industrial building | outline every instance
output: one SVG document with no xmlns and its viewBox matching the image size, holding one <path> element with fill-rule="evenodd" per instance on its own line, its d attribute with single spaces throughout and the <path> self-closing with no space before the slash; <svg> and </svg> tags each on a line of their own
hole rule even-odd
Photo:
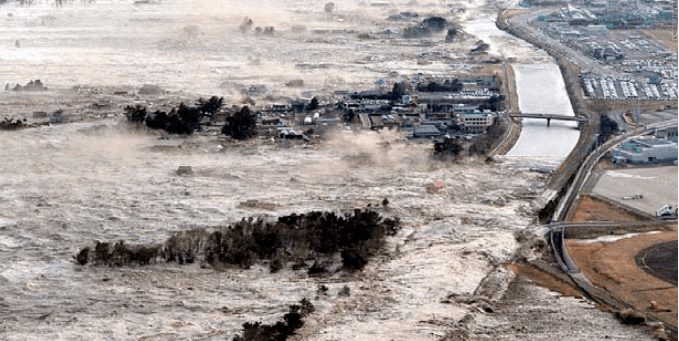
<svg viewBox="0 0 679 341">
<path fill-rule="evenodd" d="M 655 163 L 677 161 L 677 143 L 667 139 L 661 139 L 653 137 L 636 138 L 613 149 L 612 153 L 613 163 Z"/>
</svg>

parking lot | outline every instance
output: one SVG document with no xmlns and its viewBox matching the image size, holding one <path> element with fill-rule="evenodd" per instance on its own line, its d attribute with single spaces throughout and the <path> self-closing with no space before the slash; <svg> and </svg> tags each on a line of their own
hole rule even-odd
<svg viewBox="0 0 679 341">
<path fill-rule="evenodd" d="M 677 206 L 677 166 L 663 166 L 661 167 L 637 168 L 608 170 L 600 178 L 592 191 L 594 194 L 654 216 L 656 211 L 663 205 Z"/>
<path fill-rule="evenodd" d="M 676 80 L 672 81 L 665 80 L 658 84 L 654 84 L 649 82 L 636 80 L 631 78 L 617 79 L 613 77 L 588 74 L 581 74 L 583 91 L 587 97 L 600 99 L 627 100 L 631 99 L 676 101 L 678 96 L 677 91 L 677 84 Z"/>
</svg>

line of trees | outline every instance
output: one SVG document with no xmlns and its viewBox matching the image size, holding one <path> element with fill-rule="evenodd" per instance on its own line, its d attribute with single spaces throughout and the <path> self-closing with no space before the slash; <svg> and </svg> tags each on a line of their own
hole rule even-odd
<svg viewBox="0 0 679 341">
<path fill-rule="evenodd" d="M 460 92 L 463 88 L 463 84 L 457 79 L 452 80 L 448 79 L 443 82 L 445 83 L 430 82 L 426 84 L 421 83 L 417 85 L 416 90 L 422 92 Z"/>
<path fill-rule="evenodd" d="M 140 105 L 125 107 L 124 111 L 128 121 L 140 124 L 144 124 L 151 129 L 161 129 L 171 134 L 184 134 L 189 135 L 196 131 L 200 131 L 201 127 L 200 122 L 203 117 L 208 117 L 217 113 L 221 108 L 223 104 L 223 97 L 212 96 L 208 101 L 200 97 L 195 106 L 188 106 L 182 103 L 177 108 L 173 108 L 169 113 L 158 110 L 152 113 L 147 111 L 147 107 Z"/>
<path fill-rule="evenodd" d="M 176 108 L 172 108 L 169 113 L 164 111 L 158 110 L 154 112 L 149 112 L 145 106 L 139 105 L 125 107 L 124 111 L 128 121 L 138 124 L 143 124 L 152 129 L 160 129 L 165 131 L 170 134 L 190 135 L 197 131 L 201 131 L 201 121 L 207 117 L 211 117 L 221 111 L 224 103 L 222 97 L 213 96 L 208 99 L 199 98 L 195 105 L 191 106 L 182 103 Z M 241 110 L 227 117 L 227 124 L 223 127 L 221 132 L 234 138 L 240 140 L 248 139 L 255 135 L 256 119 L 256 115 L 251 112 L 248 106 L 243 106 Z"/>
<path fill-rule="evenodd" d="M 193 263 L 200 257 L 206 262 L 216 267 L 231 266 L 247 269 L 258 261 L 269 261 L 271 271 L 275 272 L 292 264 L 293 269 L 305 268 L 307 260 L 313 260 L 315 264 L 308 269 L 310 273 L 318 274 L 325 273 L 334 255 L 341 255 L 343 269 L 353 271 L 362 269 L 370 259 L 382 249 L 386 236 L 395 234 L 399 228 L 399 219 L 383 218 L 377 211 L 356 209 L 352 214 L 338 215 L 332 212 L 323 212 L 315 211 L 300 215 L 294 214 L 280 217 L 274 222 L 266 222 L 260 218 L 243 219 L 235 224 L 210 233 L 203 229 L 175 232 L 164 244 L 148 245 L 128 245 L 122 241 L 114 242 L 97 242 L 94 248 L 84 247 L 73 257 L 79 265 L 91 263 L 100 266 L 109 266 L 113 267 L 135 265 L 141 266 L 157 262 Z"/>
</svg>

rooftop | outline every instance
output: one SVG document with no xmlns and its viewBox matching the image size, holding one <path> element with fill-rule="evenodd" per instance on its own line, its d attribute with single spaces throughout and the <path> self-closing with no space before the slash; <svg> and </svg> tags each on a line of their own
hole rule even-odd
<svg viewBox="0 0 679 341">
<path fill-rule="evenodd" d="M 638 139 L 633 139 L 632 142 L 637 144 L 643 147 L 649 147 L 675 144 L 671 141 L 666 139 L 648 138 L 647 139 L 637 138 Z"/>
<path fill-rule="evenodd" d="M 419 134 L 440 134 L 440 132 L 435 125 L 422 125 L 414 128 L 414 134 L 418 135 Z"/>
</svg>

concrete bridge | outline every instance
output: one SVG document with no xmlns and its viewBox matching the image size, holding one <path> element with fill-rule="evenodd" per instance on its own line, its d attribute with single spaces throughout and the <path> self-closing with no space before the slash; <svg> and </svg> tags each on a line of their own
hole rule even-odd
<svg viewBox="0 0 679 341">
<path fill-rule="evenodd" d="M 510 117 L 526 118 L 545 119 L 547 120 L 547 126 L 550 126 L 551 120 L 574 121 L 581 122 L 583 123 L 588 121 L 587 117 L 581 115 L 579 116 L 569 116 L 552 114 L 540 113 L 510 113 Z"/>
</svg>

